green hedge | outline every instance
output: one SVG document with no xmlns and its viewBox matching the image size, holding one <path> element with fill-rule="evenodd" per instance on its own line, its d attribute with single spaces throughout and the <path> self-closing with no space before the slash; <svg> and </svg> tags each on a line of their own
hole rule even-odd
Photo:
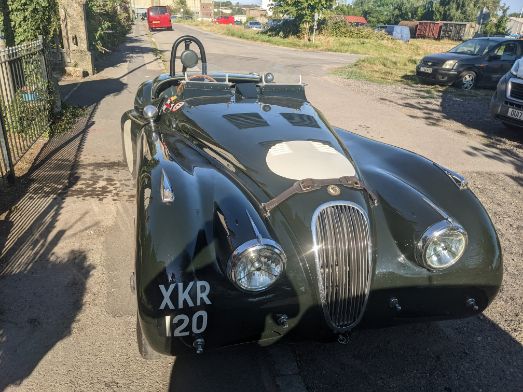
<svg viewBox="0 0 523 392">
<path fill-rule="evenodd" d="M 126 36 L 131 31 L 132 22 L 129 10 L 129 0 L 88 0 L 86 4 L 87 8 L 87 14 L 89 39 L 92 49 L 99 53 L 106 53 L 117 46 L 124 41 Z"/>
</svg>

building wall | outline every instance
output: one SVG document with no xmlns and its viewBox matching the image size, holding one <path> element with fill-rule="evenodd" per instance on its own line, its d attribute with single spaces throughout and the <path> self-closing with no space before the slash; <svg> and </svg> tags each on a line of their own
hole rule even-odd
<svg viewBox="0 0 523 392">
<path fill-rule="evenodd" d="M 508 29 L 511 35 L 512 34 L 523 34 L 523 18 L 521 18 L 509 17 L 509 20 L 507 24 Z"/>
<path fill-rule="evenodd" d="M 193 12 L 195 18 L 200 18 L 201 12 L 201 0 L 186 0 L 187 5 L 189 9 Z"/>
<path fill-rule="evenodd" d="M 214 15 L 213 12 L 213 3 L 209 2 L 210 3 L 203 3 L 202 1 L 200 8 L 200 18 L 203 19 L 212 19 Z"/>
<path fill-rule="evenodd" d="M 207 1 L 197 0 L 186 0 L 187 5 L 189 9 L 193 12 L 195 18 L 212 18 L 212 2 L 208 0 Z M 173 0 L 130 0 L 131 6 L 134 10 L 141 9 L 145 9 L 152 6 L 173 6 Z"/>
<path fill-rule="evenodd" d="M 135 9 L 138 8 L 147 8 L 153 6 L 160 6 L 158 5 L 167 6 L 172 6 L 173 2 L 172 0 L 130 0 L 131 6 L 131 7 Z"/>
</svg>

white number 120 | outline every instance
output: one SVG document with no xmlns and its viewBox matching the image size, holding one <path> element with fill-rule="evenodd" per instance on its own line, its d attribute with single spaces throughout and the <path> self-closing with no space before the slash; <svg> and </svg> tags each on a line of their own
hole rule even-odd
<svg viewBox="0 0 523 392">
<path fill-rule="evenodd" d="M 178 325 L 173 332 L 173 336 L 189 336 L 190 332 L 187 327 L 190 321 L 189 316 L 184 314 L 180 314 L 175 316 L 173 320 L 173 324 L 174 326 Z M 194 334 L 199 334 L 203 332 L 207 327 L 207 312 L 201 310 L 194 313 L 192 317 L 191 329 Z"/>
</svg>

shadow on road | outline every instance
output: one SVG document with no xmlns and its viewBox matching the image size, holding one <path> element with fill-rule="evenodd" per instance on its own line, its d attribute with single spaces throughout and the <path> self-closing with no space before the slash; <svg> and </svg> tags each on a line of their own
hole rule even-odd
<svg viewBox="0 0 523 392">
<path fill-rule="evenodd" d="M 474 134 L 480 136 L 481 147 L 468 147 L 465 153 L 471 156 L 480 156 L 510 165 L 518 172 L 523 172 L 523 158 L 518 150 L 523 146 L 523 131 L 505 128 L 500 121 L 494 119 L 490 116 L 489 107 L 492 90 L 482 90 L 464 91 L 451 87 L 441 88 L 441 91 L 425 89 L 419 85 L 403 90 L 401 98 L 380 98 L 385 102 L 402 107 L 408 116 L 421 121 L 437 130 L 442 129 L 451 130 L 461 135 Z"/>
<path fill-rule="evenodd" d="M 75 320 L 82 307 L 88 278 L 92 269 L 83 249 L 71 249 L 64 255 L 55 250 L 65 235 L 74 235 L 75 226 L 83 217 L 69 227 L 57 227 L 56 222 L 63 211 L 64 199 L 78 180 L 77 171 L 78 162 L 95 109 L 93 106 L 87 116 L 78 123 L 75 129 L 50 139 L 40 152 L 28 173 L 17 181 L 16 185 L 0 196 L 9 199 L 1 204 L 2 223 L 0 227 L 0 242 L 3 246 L 0 252 L 0 378 L 0 390 L 4 390 L 7 386 L 20 383 L 31 374 L 40 361 L 57 342 L 69 335 Z"/>
<path fill-rule="evenodd" d="M 255 345 L 244 345 L 244 346 L 220 350 L 199 355 L 177 358 L 172 370 L 169 391 L 174 392 L 186 391 L 197 392 L 214 392 L 218 391 L 239 392 L 250 391 L 254 392 L 273 390 L 273 386 L 269 383 L 270 375 L 266 374 L 268 367 L 267 361 L 269 361 L 266 350 Z"/>
<path fill-rule="evenodd" d="M 140 46 L 141 41 L 137 39 L 137 37 L 128 36 L 126 40 L 125 44 L 115 49 L 109 54 L 97 56 L 95 60 L 95 67 L 97 74 L 108 68 L 111 68 L 121 64 L 129 62 L 130 57 L 138 55 L 153 53 L 153 49 L 148 46 Z"/>
<path fill-rule="evenodd" d="M 523 375 L 519 364 L 523 363 L 523 347 L 507 333 L 484 316 L 464 320 L 402 326 L 377 330 L 355 331 L 352 342 L 345 346 L 335 343 L 329 344 L 309 343 L 297 344 L 295 348 L 301 373 L 309 391 L 473 391 L 515 391 L 520 389 L 523 382 Z"/>
</svg>

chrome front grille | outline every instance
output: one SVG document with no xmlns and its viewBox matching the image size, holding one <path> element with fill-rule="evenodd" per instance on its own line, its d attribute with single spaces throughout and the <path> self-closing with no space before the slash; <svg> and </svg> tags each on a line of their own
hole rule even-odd
<svg viewBox="0 0 523 392">
<path fill-rule="evenodd" d="M 342 331 L 350 329 L 358 323 L 364 312 L 369 291 L 372 271 L 371 242 L 369 225 L 366 213 L 360 206 L 350 202 L 333 202 L 321 205 L 314 213 L 311 225 L 313 235 L 315 258 L 320 298 L 327 321 L 335 331 Z"/>
<path fill-rule="evenodd" d="M 508 98 L 511 98 L 519 101 L 523 101 L 523 83 L 517 82 L 516 83 L 513 79 L 509 81 L 508 92 Z"/>
</svg>

